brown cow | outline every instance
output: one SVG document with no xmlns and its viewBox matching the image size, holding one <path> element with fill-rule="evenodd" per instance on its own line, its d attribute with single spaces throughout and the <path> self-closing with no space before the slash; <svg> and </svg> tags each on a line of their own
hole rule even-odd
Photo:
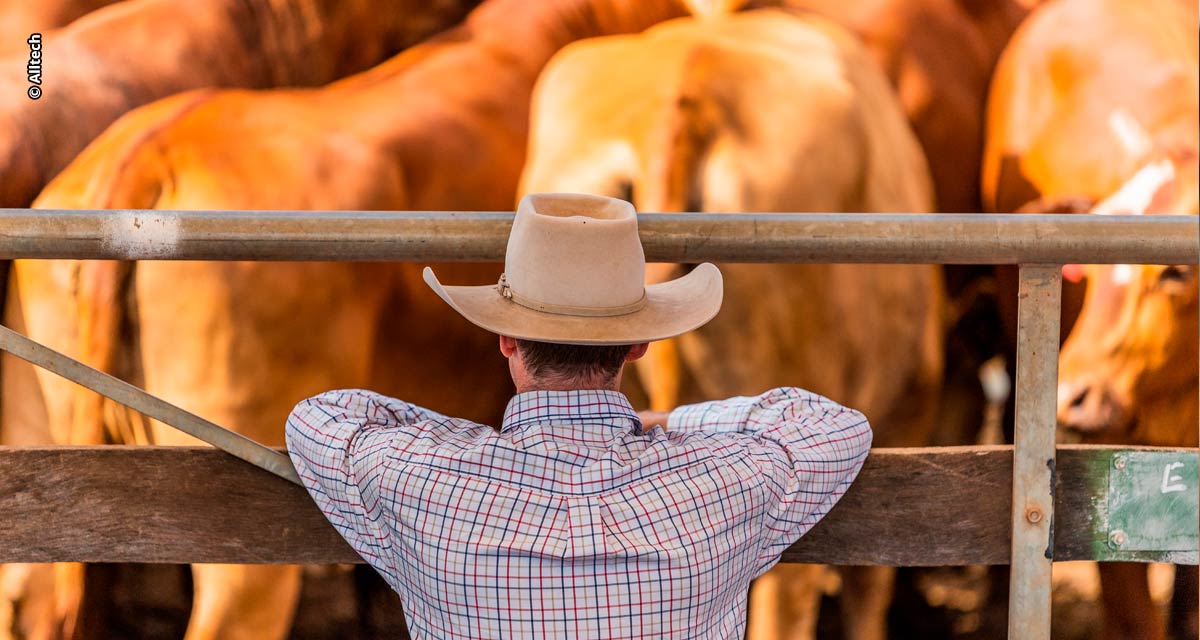
<svg viewBox="0 0 1200 640">
<path fill-rule="evenodd" d="M 1098 208 L 1103 212 L 1196 214 L 1196 155 L 1200 139 L 1199 75 L 1196 4 L 1166 0 L 1060 0 L 1040 7 L 1018 31 L 996 70 L 989 107 L 983 191 L 990 208 L 1010 211 L 1035 198 L 1050 209 L 1069 199 L 1108 200 Z M 1090 267 L 1082 314 L 1063 350 L 1060 366 L 1059 419 L 1063 428 L 1092 442 L 1196 446 L 1197 439 L 1196 269 L 1194 265 Z M 1100 564 L 1108 638 L 1163 638 L 1164 628 L 1149 599 L 1145 565 L 1108 563 Z"/>
<path fill-rule="evenodd" d="M 367 0 L 204 0 L 182 3 L 167 0 L 127 0 L 92 12 L 64 28 L 42 34 L 43 73 L 40 98 L 31 101 L 26 70 L 29 48 L 5 49 L 0 66 L 0 207 L 26 207 L 52 177 L 115 119 L 139 105 L 189 89 L 207 87 L 317 86 L 366 68 L 461 19 L 472 0 L 393 0 L 385 5 Z"/>
<path fill-rule="evenodd" d="M 852 35 L 824 18 L 764 10 L 702 20 L 675 20 L 641 34 L 578 42 L 557 55 L 544 73 L 535 95 L 529 162 L 522 180 L 522 191 L 582 191 L 629 198 L 643 211 L 929 211 L 933 205 L 928 168 L 888 83 Z M 941 372 L 941 281 L 933 266 L 723 264 L 726 288 L 722 313 L 704 328 L 673 342 L 655 344 L 639 370 L 655 410 L 708 398 L 753 393 L 781 384 L 805 386 L 864 411 L 875 427 L 877 445 L 922 445 L 929 434 Z M 785 564 L 757 582 L 752 599 L 750 638 L 812 635 L 816 601 L 810 568 Z M 850 638 L 883 638 L 889 594 L 888 569 L 847 573 L 845 626 Z M 656 265 L 652 278 L 665 279 L 678 266 Z"/>
<path fill-rule="evenodd" d="M 686 12 L 675 0 L 563 0 L 529 3 L 519 0 L 493 0 L 471 14 L 464 25 L 364 73 L 319 90 L 191 92 L 153 103 L 123 117 L 84 151 L 37 199 L 37 207 L 68 208 L 501 210 L 511 208 L 525 151 L 529 96 L 540 69 L 557 49 L 577 38 L 634 31 Z M 145 262 L 139 264 L 17 261 L 16 272 L 30 335 L 93 363 L 139 379 L 150 392 L 260 441 L 282 445 L 284 418 L 297 399 L 334 387 L 371 386 L 433 408 L 481 420 L 497 420 L 511 392 L 505 361 L 496 354 L 495 338 L 458 319 L 421 281 L 420 265 Z M 297 591 L 297 568 L 196 566 L 196 598 L 188 638 L 271 638 L 285 633 Z M 73 402 L 66 386 L 45 374 L 51 424 L 76 438 L 97 439 L 98 405 L 85 395 Z M 137 360 L 118 343 L 124 305 L 135 297 Z M 448 265 L 449 279 L 478 280 L 498 276 L 498 266 Z M 149 437 L 157 443 L 192 443 L 187 437 L 156 424 Z M 114 230 L 129 221 L 114 214 Z"/>
</svg>

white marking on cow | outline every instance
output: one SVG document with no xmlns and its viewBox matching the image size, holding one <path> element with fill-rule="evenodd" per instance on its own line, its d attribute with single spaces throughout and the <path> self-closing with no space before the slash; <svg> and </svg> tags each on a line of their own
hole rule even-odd
<svg viewBox="0 0 1200 640">
<path fill-rule="evenodd" d="M 1169 160 L 1160 160 L 1146 165 L 1127 181 L 1114 193 L 1093 208 L 1091 213 L 1102 215 L 1141 215 L 1145 213 L 1154 197 L 1161 188 L 1175 179 L 1175 167 Z"/>
<path fill-rule="evenodd" d="M 1134 272 L 1132 266 L 1128 264 L 1118 264 L 1113 267 L 1111 275 L 1112 282 L 1117 285 L 1128 285 L 1133 279 Z"/>
<path fill-rule="evenodd" d="M 1161 488 L 1161 494 L 1186 491 L 1187 487 L 1182 482 L 1182 477 L 1171 473 L 1174 469 L 1183 467 L 1185 465 L 1181 462 L 1175 462 L 1165 466 Z"/>
<path fill-rule="evenodd" d="M 1110 113 L 1107 123 L 1110 129 L 1121 145 L 1133 158 L 1142 158 L 1150 151 L 1153 145 L 1150 135 L 1137 119 L 1124 109 L 1117 109 Z"/>
<path fill-rule="evenodd" d="M 106 251 L 121 259 L 166 258 L 173 256 L 181 238 L 181 223 L 179 217 L 171 213 L 144 211 L 119 211 L 106 216 L 101 226 L 102 244 Z"/>
</svg>

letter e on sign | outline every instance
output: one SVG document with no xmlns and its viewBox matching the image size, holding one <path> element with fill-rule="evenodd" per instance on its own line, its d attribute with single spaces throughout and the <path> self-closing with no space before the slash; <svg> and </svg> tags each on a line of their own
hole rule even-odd
<svg viewBox="0 0 1200 640">
<path fill-rule="evenodd" d="M 1182 482 L 1181 476 L 1171 473 L 1176 469 L 1184 466 L 1183 462 L 1174 462 L 1164 467 L 1161 488 L 1161 494 L 1186 491 L 1187 487 Z"/>
</svg>

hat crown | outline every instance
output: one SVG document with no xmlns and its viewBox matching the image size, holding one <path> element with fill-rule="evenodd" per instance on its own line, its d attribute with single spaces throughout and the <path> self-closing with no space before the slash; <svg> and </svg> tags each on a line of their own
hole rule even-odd
<svg viewBox="0 0 1200 640">
<path fill-rule="evenodd" d="M 509 238 L 505 261 L 505 278 L 507 286 L 520 298 L 557 309 L 593 309 L 622 308 L 637 304 L 644 297 L 645 257 L 638 233 L 636 213 L 632 205 L 625 201 L 601 196 L 547 193 L 526 195 L 518 206 Z"/>
</svg>

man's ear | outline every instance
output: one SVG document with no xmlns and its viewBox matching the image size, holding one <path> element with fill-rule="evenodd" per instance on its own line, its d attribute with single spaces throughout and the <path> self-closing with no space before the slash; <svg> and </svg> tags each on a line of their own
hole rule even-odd
<svg viewBox="0 0 1200 640">
<path fill-rule="evenodd" d="M 648 347 L 648 343 L 641 343 L 632 345 L 631 350 L 624 360 L 627 362 L 631 362 L 639 359 L 646 354 Z"/>
<path fill-rule="evenodd" d="M 499 335 L 499 347 L 502 354 L 505 358 L 511 358 L 516 350 L 516 339 L 507 336 Z"/>
</svg>

